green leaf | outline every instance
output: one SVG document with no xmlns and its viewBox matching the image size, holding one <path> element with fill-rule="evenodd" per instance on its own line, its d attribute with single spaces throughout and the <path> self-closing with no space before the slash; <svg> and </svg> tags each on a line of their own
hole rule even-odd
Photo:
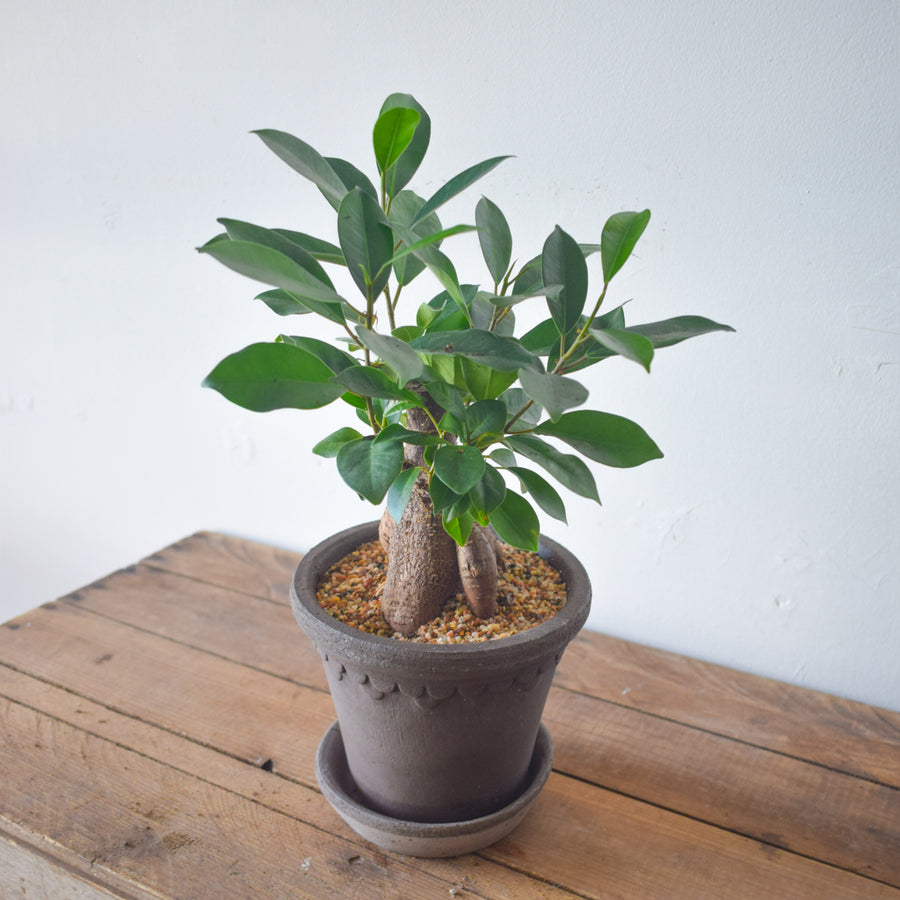
<svg viewBox="0 0 900 900">
<path fill-rule="evenodd" d="M 626 331 L 635 334 L 642 335 L 650 340 L 654 347 L 659 348 L 667 347 L 697 336 L 717 331 L 734 332 L 735 328 L 698 316 L 681 316 L 662 321 L 627 327 Z"/>
<path fill-rule="evenodd" d="M 411 342 L 412 348 L 436 357 L 445 356 L 461 356 L 500 371 L 512 372 L 524 368 L 540 368 L 540 361 L 513 338 L 501 337 L 492 332 L 476 329 L 431 332 L 427 333 Z"/>
<path fill-rule="evenodd" d="M 400 388 L 380 369 L 361 365 L 345 369 L 341 372 L 334 375 L 334 381 L 352 392 L 364 397 L 403 400 L 418 403 L 420 402 L 414 393 Z"/>
<path fill-rule="evenodd" d="M 393 235 L 381 209 L 376 202 L 360 188 L 355 188 L 345 196 L 338 210 L 338 231 L 339 241 L 351 275 L 364 297 L 375 297 L 383 290 L 391 270 L 386 267 L 393 253 Z"/>
<path fill-rule="evenodd" d="M 409 182 L 419 167 L 427 151 L 430 139 L 430 118 L 423 107 L 410 94 L 396 93 L 389 96 L 382 105 L 381 113 L 397 107 L 406 108 L 416 111 L 420 118 L 414 134 L 408 145 L 394 165 L 389 169 L 384 178 L 385 188 L 389 197 L 396 198 L 398 194 Z"/>
<path fill-rule="evenodd" d="M 331 288 L 324 284 L 286 255 L 265 245 L 242 241 L 227 240 L 211 242 L 199 248 L 199 252 L 208 254 L 236 272 L 258 281 L 283 289 L 312 311 L 338 324 L 344 324 L 343 299 Z"/>
<path fill-rule="evenodd" d="M 312 256 L 320 261 L 333 263 L 345 266 L 346 262 L 339 247 L 326 241 L 307 234 L 286 229 L 278 228 L 272 230 L 285 237 L 305 250 Z"/>
<path fill-rule="evenodd" d="M 437 244 L 439 245 L 445 238 L 458 234 L 468 232 L 475 230 L 474 226 L 464 225 L 457 225 L 434 233 L 426 235 L 418 240 L 410 246 L 404 247 L 394 254 L 387 264 L 395 265 L 410 254 L 414 254 L 421 249 Z"/>
<path fill-rule="evenodd" d="M 390 224 L 406 228 L 419 238 L 440 232 L 442 227 L 440 220 L 435 213 L 417 222 L 413 228 L 409 227 L 414 217 L 425 201 L 411 190 L 401 190 L 394 196 L 391 202 L 388 217 Z M 425 269 L 425 264 L 418 257 L 406 255 L 396 260 L 393 264 L 395 276 L 399 285 L 408 284 Z"/>
<path fill-rule="evenodd" d="M 577 325 L 585 304 L 588 287 L 588 274 L 584 256 L 578 244 L 565 232 L 558 225 L 544 243 L 542 254 L 542 279 L 544 285 L 560 285 L 561 289 L 555 297 L 547 296 L 547 302 L 553 320 L 560 335 L 566 335 Z"/>
<path fill-rule="evenodd" d="M 502 435 L 507 417 L 507 411 L 506 404 L 499 400 L 489 399 L 475 402 L 469 405 L 465 412 L 465 422 L 469 439 L 474 439 L 486 435 L 493 435 L 498 437 Z"/>
<path fill-rule="evenodd" d="M 343 183 L 346 192 L 358 187 L 371 196 L 374 200 L 378 201 L 378 192 L 368 177 L 356 167 L 343 159 L 332 157 L 325 157 L 327 161 Z"/>
<path fill-rule="evenodd" d="M 516 465 L 516 459 L 514 454 L 508 449 L 504 447 L 498 447 L 489 454 L 489 458 L 499 466 L 505 468 L 509 468 Z"/>
<path fill-rule="evenodd" d="M 292 294 L 279 288 L 259 293 L 254 299 L 262 300 L 272 311 L 281 316 L 311 314 L 312 310 L 309 306 L 303 303 Z"/>
<path fill-rule="evenodd" d="M 596 411 L 585 410 L 563 414 L 556 423 L 545 422 L 536 428 L 536 433 L 559 438 L 588 458 L 608 466 L 625 468 L 640 465 L 653 459 L 662 458 L 663 454 L 655 443 L 639 425 L 620 416 Z"/>
<path fill-rule="evenodd" d="M 250 242 L 267 246 L 287 256 L 319 281 L 334 290 L 333 283 L 318 261 L 302 247 L 276 231 L 241 221 L 224 218 L 216 220 L 225 227 L 229 237 L 233 240 Z"/>
<path fill-rule="evenodd" d="M 513 472 L 519 480 L 524 490 L 530 493 L 540 508 L 549 515 L 567 524 L 566 510 L 562 499 L 557 491 L 543 477 L 529 469 L 517 466 L 509 466 L 509 471 Z"/>
<path fill-rule="evenodd" d="M 380 503 L 393 482 L 401 470 L 403 463 L 403 450 L 400 444 L 392 442 L 376 443 L 369 437 L 343 444 L 338 453 L 336 459 L 338 471 L 345 482 L 360 495 L 374 504 Z"/>
<path fill-rule="evenodd" d="M 503 503 L 491 513 L 490 521 L 500 538 L 507 543 L 519 548 L 536 552 L 539 548 L 539 520 L 533 508 L 526 499 L 511 491 L 507 491 Z"/>
<path fill-rule="evenodd" d="M 519 374 L 520 381 L 526 393 L 546 410 L 552 421 L 557 421 L 566 409 L 582 405 L 588 399 L 588 390 L 575 380 L 558 375 L 542 373 L 524 369 Z"/>
<path fill-rule="evenodd" d="M 348 427 L 343 427 L 333 432 L 319 442 L 312 448 L 312 452 L 317 455 L 327 458 L 334 458 L 344 444 L 354 440 L 362 439 L 363 435 L 355 429 Z"/>
<path fill-rule="evenodd" d="M 539 465 L 565 487 L 577 494 L 600 503 L 593 475 L 582 460 L 574 455 L 562 453 L 541 439 L 533 435 L 518 435 L 506 438 L 505 444 L 512 450 Z"/>
<path fill-rule="evenodd" d="M 483 161 L 468 168 L 451 179 L 436 192 L 422 207 L 417 214 L 413 222 L 421 220 L 485 175 L 510 156 L 500 156 Z"/>
<path fill-rule="evenodd" d="M 279 340 L 292 344 L 314 355 L 326 365 L 332 372 L 336 374 L 348 368 L 362 365 L 359 361 L 352 356 L 329 343 L 315 338 L 304 336 L 280 335 Z"/>
<path fill-rule="evenodd" d="M 260 412 L 281 408 L 313 409 L 327 405 L 343 393 L 343 389 L 331 382 L 333 375 L 330 369 L 313 354 L 287 343 L 255 343 L 227 357 L 218 364 L 203 382 L 203 386 L 212 388 L 234 403 L 247 409 Z"/>
<path fill-rule="evenodd" d="M 650 220 L 651 214 L 649 208 L 639 212 L 619 212 L 610 217 L 604 226 L 601 237 L 601 258 L 605 282 L 609 283 L 614 276 L 626 262 Z"/>
<path fill-rule="evenodd" d="M 400 521 L 407 505 L 414 485 L 418 476 L 422 470 L 417 467 L 409 467 L 401 470 L 392 483 L 387 493 L 386 500 L 387 510 L 396 523 Z"/>
<path fill-rule="evenodd" d="M 432 477 L 429 482 L 429 494 L 435 514 L 439 514 L 446 509 L 450 509 L 466 499 L 465 495 L 461 495 L 454 491 L 442 481 L 438 478 Z"/>
<path fill-rule="evenodd" d="M 444 529 L 454 540 L 458 546 L 463 547 L 468 540 L 474 525 L 474 519 L 472 515 L 467 512 L 463 512 L 456 516 L 449 518 L 450 511 L 445 511 L 442 517 L 442 521 Z"/>
<path fill-rule="evenodd" d="M 639 334 L 617 329 L 606 329 L 591 327 L 590 332 L 591 336 L 602 345 L 614 353 L 636 362 L 649 372 L 654 353 L 653 343 L 647 338 Z"/>
<path fill-rule="evenodd" d="M 488 515 L 502 503 L 505 497 L 507 489 L 503 478 L 497 470 L 487 464 L 482 478 L 469 490 L 468 495 L 473 507 L 481 514 Z"/>
<path fill-rule="evenodd" d="M 517 377 L 517 371 L 498 371 L 494 368 L 465 357 L 459 357 L 457 360 L 463 383 L 472 396 L 478 400 L 493 400 L 505 392 L 515 381 Z"/>
<path fill-rule="evenodd" d="M 559 332 L 553 318 L 545 320 L 532 328 L 521 337 L 520 342 L 528 350 L 538 356 L 546 356 L 559 348 L 560 338 Z"/>
<path fill-rule="evenodd" d="M 455 386 L 442 381 L 427 380 L 423 383 L 428 393 L 439 406 L 462 421 L 466 415 L 466 408 L 462 394 Z"/>
<path fill-rule="evenodd" d="M 512 238 L 509 226 L 501 210 L 486 197 L 482 197 L 476 207 L 476 222 L 482 255 L 495 284 L 499 284 L 503 279 L 509 267 L 512 253 Z"/>
<path fill-rule="evenodd" d="M 325 159 L 307 143 L 287 133 L 269 129 L 254 131 L 274 153 L 292 168 L 315 184 L 336 211 L 346 193 L 345 185 Z"/>
<path fill-rule="evenodd" d="M 373 439 L 378 442 L 387 441 L 396 441 L 423 446 L 431 446 L 441 443 L 441 439 L 436 433 L 414 431 L 407 429 L 397 421 L 386 426 Z"/>
<path fill-rule="evenodd" d="M 446 485 L 457 494 L 464 495 L 481 480 L 485 470 L 485 462 L 481 453 L 476 447 L 468 445 L 444 445 L 436 450 L 434 457 L 434 474 Z"/>
<path fill-rule="evenodd" d="M 380 113 L 373 130 L 373 146 L 379 174 L 384 174 L 399 158 L 411 141 L 420 120 L 420 115 L 416 110 L 402 107 L 393 107 Z"/>
<path fill-rule="evenodd" d="M 360 325 L 355 329 L 363 346 L 374 353 L 396 373 L 398 382 L 401 387 L 420 376 L 425 371 L 425 365 L 414 350 L 405 342 L 394 337 L 379 334 L 369 330 Z"/>
<path fill-rule="evenodd" d="M 538 403 L 534 402 L 522 388 L 510 388 L 500 397 L 507 407 L 508 419 L 517 418 L 515 425 L 521 426 L 516 430 L 528 430 L 540 420 L 543 410 L 542 406 Z"/>
</svg>

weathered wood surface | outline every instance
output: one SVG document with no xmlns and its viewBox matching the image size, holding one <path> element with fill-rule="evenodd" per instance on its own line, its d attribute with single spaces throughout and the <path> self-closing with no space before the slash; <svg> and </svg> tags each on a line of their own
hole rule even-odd
<svg viewBox="0 0 900 900">
<path fill-rule="evenodd" d="M 0 897 L 9 898 L 349 898 L 389 897 L 580 898 L 900 898 L 900 715 L 586 632 L 566 652 L 544 715 L 555 742 L 554 773 L 534 808 L 517 831 L 493 848 L 454 860 L 415 861 L 375 850 L 344 826 L 318 792 L 314 774 L 314 748 L 334 714 L 319 660 L 291 617 L 286 589 L 297 555 L 221 535 L 201 533 L 0 627 Z"/>
</svg>

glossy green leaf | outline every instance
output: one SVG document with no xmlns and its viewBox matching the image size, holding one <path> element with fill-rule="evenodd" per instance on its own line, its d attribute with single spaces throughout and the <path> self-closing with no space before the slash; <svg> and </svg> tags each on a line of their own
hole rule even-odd
<svg viewBox="0 0 900 900">
<path fill-rule="evenodd" d="M 582 460 L 574 455 L 562 453 L 548 443 L 533 435 L 517 435 L 506 438 L 505 443 L 510 449 L 540 466 L 565 487 L 577 494 L 600 503 L 593 475 Z"/>
<path fill-rule="evenodd" d="M 640 426 L 628 419 L 612 414 L 589 410 L 565 413 L 557 422 L 547 422 L 537 426 L 536 433 L 558 438 L 571 446 L 585 457 L 608 466 L 624 468 L 640 465 L 653 459 L 662 458 L 663 454 L 655 443 Z"/>
<path fill-rule="evenodd" d="M 642 335 L 650 340 L 654 347 L 662 348 L 674 345 L 690 338 L 717 331 L 734 332 L 735 328 L 698 316 L 681 316 L 657 322 L 627 327 L 626 331 L 635 334 Z"/>
<path fill-rule="evenodd" d="M 551 315 L 559 334 L 566 335 L 577 325 L 586 301 L 588 286 L 588 274 L 584 256 L 578 244 L 565 232 L 558 225 L 544 243 L 542 254 L 542 281 L 544 285 L 560 285 L 561 289 L 553 297 L 548 293 L 547 302 Z"/>
<path fill-rule="evenodd" d="M 224 218 L 216 220 L 225 227 L 227 233 L 232 240 L 248 242 L 265 245 L 287 256 L 319 281 L 333 290 L 333 283 L 318 261 L 302 247 L 276 231 L 242 221 Z"/>
<path fill-rule="evenodd" d="M 349 390 L 364 397 L 403 400 L 414 402 L 418 399 L 411 391 L 403 390 L 383 370 L 361 365 L 351 368 L 347 368 L 334 376 L 334 381 Z"/>
<path fill-rule="evenodd" d="M 470 537 L 472 529 L 474 526 L 474 518 L 469 512 L 463 512 L 450 518 L 452 511 L 445 511 L 442 517 L 442 523 L 445 530 L 454 540 L 458 546 L 463 547 Z"/>
<path fill-rule="evenodd" d="M 284 254 L 268 246 L 242 241 L 226 240 L 207 244 L 198 248 L 199 252 L 208 254 L 234 271 L 253 279 L 285 290 L 313 311 L 338 324 L 344 324 L 343 299 L 336 292 Z"/>
<path fill-rule="evenodd" d="M 433 332 L 429 332 L 414 340 L 411 345 L 415 349 L 437 357 L 442 355 L 451 356 L 462 356 L 500 371 L 517 371 L 522 368 L 540 368 L 540 364 L 536 357 L 524 348 L 517 340 L 499 336 L 487 331 L 476 329 Z"/>
<path fill-rule="evenodd" d="M 516 387 L 508 389 L 501 397 L 507 408 L 507 420 L 517 419 L 512 425 L 512 431 L 528 430 L 539 422 L 543 412 L 542 406 L 536 402 L 521 388 Z"/>
<path fill-rule="evenodd" d="M 390 272 L 387 265 L 393 254 L 393 235 L 381 209 L 376 202 L 360 188 L 355 188 L 343 199 L 338 212 L 338 230 L 339 242 L 352 278 L 363 295 L 373 297 L 379 294 L 387 282 Z"/>
<path fill-rule="evenodd" d="M 485 469 L 485 462 L 481 453 L 476 447 L 468 445 L 445 445 L 438 448 L 434 455 L 434 474 L 455 493 L 462 495 L 467 493 L 483 476 Z"/>
<path fill-rule="evenodd" d="M 304 233 L 294 231 L 287 229 L 277 228 L 272 230 L 285 237 L 301 247 L 316 259 L 322 262 L 328 262 L 345 266 L 346 262 L 339 247 L 329 242 Z"/>
<path fill-rule="evenodd" d="M 475 230 L 474 226 L 464 225 L 458 225 L 423 236 L 412 245 L 403 247 L 396 252 L 388 262 L 392 266 L 403 260 L 408 256 L 433 245 L 439 245 L 445 238 Z"/>
<path fill-rule="evenodd" d="M 312 452 L 317 455 L 327 458 L 332 458 L 336 457 L 341 447 L 350 441 L 362 439 L 363 435 L 355 429 L 348 427 L 343 427 L 333 432 L 320 441 L 312 448 Z"/>
<path fill-rule="evenodd" d="M 311 314 L 313 311 L 309 305 L 303 303 L 295 296 L 287 291 L 278 288 L 258 294 L 255 298 L 263 301 L 272 311 L 281 316 Z"/>
<path fill-rule="evenodd" d="M 409 182 L 419 167 L 428 149 L 431 127 L 430 118 L 424 109 L 411 94 L 395 93 L 387 98 L 381 108 L 382 114 L 391 109 L 399 107 L 414 110 L 419 114 L 419 121 L 412 138 L 398 160 L 390 167 L 384 178 L 385 188 L 389 197 L 396 198 L 398 194 Z"/>
<path fill-rule="evenodd" d="M 413 431 L 408 429 L 398 422 L 393 422 L 381 430 L 374 438 L 377 442 L 392 440 L 421 446 L 433 446 L 441 443 L 441 439 L 436 433 Z"/>
<path fill-rule="evenodd" d="M 468 168 L 451 179 L 445 184 L 424 204 L 415 217 L 414 222 L 423 219 L 459 193 L 481 178 L 510 156 L 500 156 L 483 161 Z"/>
<path fill-rule="evenodd" d="M 320 190 L 334 209 L 338 209 L 346 191 L 345 185 L 326 160 L 307 143 L 287 133 L 269 129 L 254 131 L 271 150 L 293 169 L 314 183 Z"/>
<path fill-rule="evenodd" d="M 425 369 L 425 365 L 415 351 L 407 343 L 392 336 L 384 335 L 371 331 L 360 325 L 355 329 L 363 346 L 374 353 L 396 373 L 398 382 L 401 387 L 422 375 Z"/>
<path fill-rule="evenodd" d="M 512 238 L 509 226 L 505 217 L 500 209 L 486 197 L 482 197 L 476 207 L 476 222 L 482 255 L 495 284 L 501 283 L 509 267 L 512 253 Z"/>
<path fill-rule="evenodd" d="M 458 357 L 460 375 L 467 390 L 478 400 L 493 400 L 505 392 L 515 381 L 517 377 L 517 371 L 499 371 L 495 368 L 466 357 Z"/>
<path fill-rule="evenodd" d="M 512 465 L 509 469 L 519 480 L 523 489 L 530 494 L 541 509 L 549 515 L 567 524 L 566 512 L 563 500 L 559 494 L 541 475 L 526 468 Z"/>
<path fill-rule="evenodd" d="M 340 449 L 336 458 L 337 468 L 344 481 L 360 495 L 374 504 L 379 504 L 403 467 L 403 450 L 400 444 L 390 442 L 377 444 L 370 437 L 344 444 Z"/>
<path fill-rule="evenodd" d="M 582 405 L 588 399 L 588 390 L 578 382 L 560 375 L 549 374 L 523 369 L 519 374 L 519 379 L 526 393 L 546 410 L 552 421 L 557 421 L 566 410 Z"/>
<path fill-rule="evenodd" d="M 388 217 L 390 223 L 408 229 L 419 238 L 440 232 L 442 228 L 440 220 L 435 213 L 417 222 L 414 227 L 409 228 L 415 216 L 424 203 L 423 199 L 410 190 L 401 190 L 394 196 L 391 202 Z M 398 284 L 404 285 L 409 283 L 425 269 L 425 264 L 416 256 L 404 255 L 393 263 L 394 273 Z M 403 247 L 407 245 L 401 242 Z M 440 246 L 439 240 L 436 245 Z"/>
<path fill-rule="evenodd" d="M 516 465 L 516 457 L 510 450 L 504 447 L 498 447 L 489 454 L 489 458 L 500 467 L 508 468 Z"/>
<path fill-rule="evenodd" d="M 418 476 L 422 470 L 417 467 L 409 467 L 401 470 L 392 483 L 387 493 L 386 502 L 388 512 L 395 522 L 399 522 L 408 503 L 414 485 Z"/>
<path fill-rule="evenodd" d="M 327 366 L 311 353 L 287 343 L 256 343 L 228 356 L 217 365 L 204 381 L 203 385 L 214 389 L 234 403 L 244 408 L 260 412 L 283 408 L 312 409 L 327 405 L 343 393 L 343 389 L 331 382 L 333 374 Z"/>
<path fill-rule="evenodd" d="M 378 202 L 378 193 L 371 181 L 365 174 L 352 164 L 345 160 L 333 157 L 326 157 L 326 160 L 343 183 L 346 192 L 358 187 Z"/>
<path fill-rule="evenodd" d="M 434 512 L 438 514 L 457 505 L 462 501 L 466 499 L 465 495 L 461 495 L 453 490 L 438 478 L 432 477 L 429 482 L 429 494 Z"/>
<path fill-rule="evenodd" d="M 441 408 L 457 417 L 458 419 L 463 420 L 466 414 L 466 409 L 463 396 L 460 390 L 452 385 L 442 381 L 427 380 L 423 382 L 426 390 L 433 399 Z"/>
<path fill-rule="evenodd" d="M 539 520 L 533 508 L 526 499 L 512 491 L 507 491 L 503 502 L 490 515 L 490 523 L 503 541 L 516 547 L 535 552 L 539 549 Z"/>
<path fill-rule="evenodd" d="M 488 435 L 499 436 L 503 434 L 504 427 L 507 417 L 507 408 L 504 402 L 494 399 L 488 399 L 475 402 L 469 405 L 465 412 L 465 422 L 469 440 Z"/>
<path fill-rule="evenodd" d="M 608 283 L 626 262 L 650 220 L 650 210 L 646 209 L 641 212 L 620 212 L 610 217 L 604 226 L 601 237 L 601 256 L 604 279 Z"/>
<path fill-rule="evenodd" d="M 396 162 L 412 140 L 420 119 L 419 113 L 413 109 L 401 107 L 394 107 L 386 110 L 379 115 L 373 130 L 373 145 L 378 170 L 381 175 Z"/>
<path fill-rule="evenodd" d="M 486 465 L 482 478 L 469 490 L 468 495 L 473 507 L 481 514 L 488 515 L 502 503 L 506 495 L 507 489 L 503 478 L 497 470 L 490 465 Z"/>
<path fill-rule="evenodd" d="M 602 345 L 614 353 L 636 362 L 649 372 L 654 353 L 653 343 L 643 335 L 619 329 L 607 329 L 591 327 L 590 332 L 591 336 Z"/>
<path fill-rule="evenodd" d="M 359 361 L 349 354 L 327 342 L 307 336 L 280 335 L 279 340 L 290 343 L 314 355 L 327 366 L 332 372 L 336 374 L 348 368 L 362 365 Z"/>
</svg>

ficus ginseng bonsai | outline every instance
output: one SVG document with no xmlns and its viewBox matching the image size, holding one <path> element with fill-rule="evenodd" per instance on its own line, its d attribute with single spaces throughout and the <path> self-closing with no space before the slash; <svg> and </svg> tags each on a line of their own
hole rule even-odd
<svg viewBox="0 0 900 900">
<path fill-rule="evenodd" d="M 497 545 L 493 535 L 516 547 L 537 550 L 540 526 L 534 504 L 551 517 L 566 521 L 561 495 L 529 462 L 576 494 L 599 503 L 595 480 L 582 457 L 613 467 L 633 467 L 663 455 L 642 427 L 619 415 L 583 408 L 589 391 L 571 375 L 611 356 L 620 355 L 649 370 L 655 350 L 707 332 L 733 329 L 696 315 L 626 326 L 623 305 L 601 312 L 611 281 L 626 262 L 649 221 L 650 211 L 615 213 L 604 223 L 598 243 L 579 243 L 557 225 L 536 257 L 515 263 L 510 228 L 500 208 L 484 196 L 475 207 L 475 225 L 443 226 L 437 210 L 508 157 L 494 157 L 463 170 L 425 200 L 408 187 L 429 146 L 431 122 L 423 107 L 409 94 L 393 94 L 384 102 L 372 132 L 377 182 L 343 159 L 323 156 L 298 138 L 273 129 L 255 132 L 276 155 L 315 185 L 336 212 L 336 234 L 329 240 L 301 232 L 220 218 L 225 231 L 198 249 L 234 270 L 273 288 L 257 296 L 280 316 L 313 314 L 334 325 L 335 344 L 308 335 L 280 334 L 274 341 L 252 344 L 220 361 L 204 382 L 241 407 L 257 411 L 319 408 L 339 399 L 348 405 L 357 427 L 346 426 L 323 438 L 313 452 L 335 459 L 341 478 L 365 500 L 386 505 L 380 533 L 389 558 L 381 608 L 392 629 L 406 636 L 438 614 L 445 600 L 461 587 L 476 616 L 491 616 L 497 602 Z M 488 274 L 487 287 L 461 283 L 442 245 L 455 235 L 475 230 Z M 546 304 L 548 317 L 522 335 L 515 336 L 515 307 L 524 301 Z M 406 305 L 409 287 L 427 269 L 437 278 L 442 290 L 430 299 Z M 589 299 L 587 256 L 599 252 L 603 286 Z M 324 265 L 346 269 L 350 291 L 335 286 Z M 563 452 L 546 439 L 556 439 L 576 452 Z M 401 296 L 409 315 L 401 319 Z"/>
</svg>

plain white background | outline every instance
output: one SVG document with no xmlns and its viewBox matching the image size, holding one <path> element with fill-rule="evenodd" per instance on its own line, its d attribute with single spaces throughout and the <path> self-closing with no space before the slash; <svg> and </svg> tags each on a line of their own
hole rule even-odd
<svg viewBox="0 0 900 900">
<path fill-rule="evenodd" d="M 192 250 L 217 232 L 219 215 L 331 235 L 331 211 L 317 191 L 284 166 L 249 131 L 283 129 L 372 171 L 369 135 L 383 97 L 396 90 L 413 93 L 433 117 L 432 149 L 414 186 L 424 195 L 472 162 L 505 152 L 516 155 L 443 213 L 445 223 L 469 221 L 482 191 L 505 210 L 522 259 L 532 256 L 556 223 L 584 242 L 597 242 L 604 219 L 617 210 L 649 207 L 654 215 L 634 259 L 616 282 L 611 303 L 631 298 L 631 322 L 695 312 L 735 326 L 737 334 L 715 334 L 659 353 L 651 376 L 624 360 L 607 361 L 589 372 L 590 406 L 635 418 L 657 440 L 667 457 L 635 470 L 596 469 L 603 508 L 572 497 L 568 528 L 546 519 L 543 529 L 583 557 L 594 583 L 593 629 L 896 709 L 900 708 L 900 550 L 898 464 L 900 363 L 900 116 L 900 6 L 890 0 L 767 2 L 455 2 L 173 2 L 6 0 L 0 31 L 0 287 L 0 620 L 10 617 L 122 567 L 198 529 L 213 529 L 303 551 L 333 531 L 379 515 L 344 487 L 331 462 L 311 456 L 309 447 L 344 421 L 342 412 L 251 414 L 199 386 L 219 358 L 253 341 L 272 339 L 286 325 L 252 298 L 258 288 Z M 457 237 L 463 278 L 482 278 L 475 241 Z"/>
</svg>

